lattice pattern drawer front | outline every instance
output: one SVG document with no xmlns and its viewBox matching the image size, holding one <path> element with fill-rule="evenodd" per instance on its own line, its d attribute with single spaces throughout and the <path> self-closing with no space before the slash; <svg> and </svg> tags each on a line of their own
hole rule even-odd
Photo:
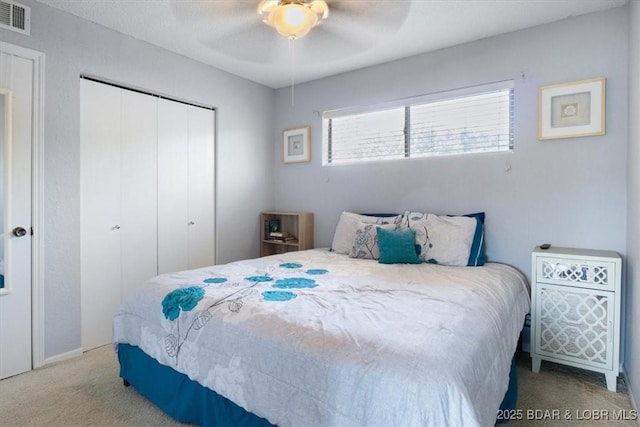
<svg viewBox="0 0 640 427">
<path fill-rule="evenodd" d="M 611 368 L 612 360 L 612 352 L 610 340 L 612 332 L 613 294 L 606 292 L 600 294 L 566 287 L 540 286 L 538 290 L 538 299 L 537 332 L 540 336 L 537 340 L 537 352 L 584 363 L 605 368 Z"/>
<path fill-rule="evenodd" d="M 614 263 L 602 261 L 580 260 L 549 258 L 539 257 L 537 264 L 537 280 L 542 282 L 559 284 L 589 288 L 614 291 L 616 272 Z"/>
</svg>

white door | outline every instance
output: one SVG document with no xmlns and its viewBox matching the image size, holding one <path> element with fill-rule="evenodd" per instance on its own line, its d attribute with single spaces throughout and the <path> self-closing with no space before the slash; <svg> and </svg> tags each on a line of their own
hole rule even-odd
<svg viewBox="0 0 640 427">
<path fill-rule="evenodd" d="M 188 145 L 189 169 L 188 198 L 189 213 L 188 228 L 189 241 L 188 254 L 188 269 L 194 269 L 214 265 L 215 260 L 214 228 L 215 224 L 214 211 L 214 178 L 215 174 L 214 149 L 214 128 L 215 112 L 211 110 L 193 106 L 189 106 L 188 117 L 189 140 Z"/>
<path fill-rule="evenodd" d="M 152 96 L 124 89 L 112 88 L 121 91 L 122 106 L 121 115 L 122 128 L 121 141 L 121 266 L 122 272 L 121 299 L 125 298 L 134 290 L 144 282 L 157 274 L 157 106 L 157 97 Z"/>
<path fill-rule="evenodd" d="M 0 167 L 2 171 L 0 175 L 0 222 L 2 241 L 0 248 L 0 379 L 8 377 L 30 370 L 32 365 L 31 258 L 31 231 L 32 227 L 31 208 L 31 199 L 32 129 L 34 60 L 0 52 Z"/>
<path fill-rule="evenodd" d="M 82 347 L 85 351 L 110 343 L 112 336 L 112 320 L 122 301 L 137 287 L 157 273 L 157 97 L 151 96 L 83 78 L 81 84 L 81 261 Z"/>
<path fill-rule="evenodd" d="M 215 110 L 185 104 L 169 100 L 161 99 L 158 104 L 158 269 L 160 274 L 169 272 L 210 266 L 215 263 L 215 211 L 214 207 L 215 175 Z"/>
<path fill-rule="evenodd" d="M 80 120 L 81 178 L 80 182 L 81 200 L 81 290 L 82 346 L 85 351 L 111 342 L 111 320 L 121 301 L 121 236 L 123 232 L 121 222 L 121 94 L 119 89 L 103 84 L 81 79 L 80 102 Z"/>
<path fill-rule="evenodd" d="M 159 99 L 158 104 L 158 270 L 160 274 L 188 269 L 188 246 L 189 236 L 187 230 L 189 220 L 188 193 L 189 172 L 188 155 L 188 105 L 164 99 Z"/>
</svg>

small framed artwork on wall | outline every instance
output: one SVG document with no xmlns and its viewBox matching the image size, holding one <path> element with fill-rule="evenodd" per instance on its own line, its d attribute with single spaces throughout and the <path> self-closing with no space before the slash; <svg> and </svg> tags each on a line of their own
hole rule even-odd
<svg viewBox="0 0 640 427">
<path fill-rule="evenodd" d="M 605 135 L 605 92 L 606 78 L 595 78 L 593 79 L 577 81 L 540 87 L 538 95 L 539 111 L 538 136 L 539 140 L 601 135 Z"/>
<path fill-rule="evenodd" d="M 283 131 L 283 159 L 284 163 L 309 162 L 311 158 L 310 151 L 311 140 L 310 137 L 310 126 L 287 129 Z"/>
</svg>

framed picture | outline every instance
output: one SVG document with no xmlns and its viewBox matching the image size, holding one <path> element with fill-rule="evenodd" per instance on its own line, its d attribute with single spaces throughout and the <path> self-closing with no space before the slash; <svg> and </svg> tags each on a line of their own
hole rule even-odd
<svg viewBox="0 0 640 427">
<path fill-rule="evenodd" d="M 606 78 L 601 78 L 590 79 L 540 87 L 538 94 L 539 111 L 538 116 L 538 139 L 541 140 L 601 135 L 605 134 L 605 92 Z"/>
<path fill-rule="evenodd" d="M 310 161 L 310 126 L 287 129 L 283 131 L 283 159 L 284 163 L 306 162 Z"/>
</svg>

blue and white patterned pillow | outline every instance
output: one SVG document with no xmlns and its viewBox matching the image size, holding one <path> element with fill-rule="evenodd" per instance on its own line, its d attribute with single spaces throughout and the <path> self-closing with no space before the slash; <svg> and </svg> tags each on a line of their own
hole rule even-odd
<svg viewBox="0 0 640 427">
<path fill-rule="evenodd" d="M 378 241 L 377 228 L 382 228 L 388 230 L 396 230 L 396 224 L 376 224 L 361 222 L 357 225 L 351 250 L 348 257 L 354 258 L 371 259 L 378 260 L 380 256 Z"/>
<path fill-rule="evenodd" d="M 439 215 L 407 211 L 403 216 L 401 228 L 408 228 L 416 232 L 416 244 L 420 246 L 420 258 L 426 262 L 455 266 L 476 266 L 483 265 L 486 261 L 484 253 L 484 226 L 479 214 L 464 216 L 455 216 Z"/>
<path fill-rule="evenodd" d="M 348 255 L 351 251 L 357 227 L 360 222 L 378 224 L 399 224 L 403 216 L 402 215 L 388 216 L 380 216 L 364 215 L 345 211 L 341 213 L 338 223 L 336 227 L 331 247 L 331 250 L 337 253 Z"/>
</svg>

